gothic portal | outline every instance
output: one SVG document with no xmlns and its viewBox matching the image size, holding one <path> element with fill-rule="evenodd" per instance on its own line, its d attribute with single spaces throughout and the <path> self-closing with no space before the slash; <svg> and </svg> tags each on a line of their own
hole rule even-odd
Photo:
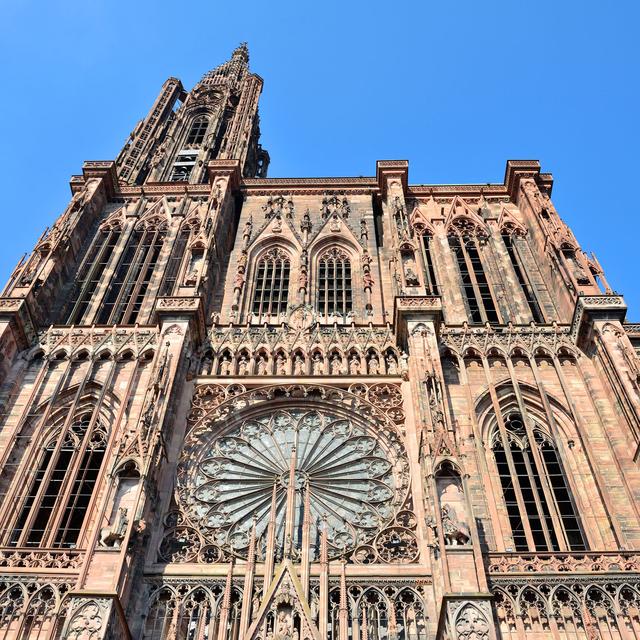
<svg viewBox="0 0 640 640">
<path fill-rule="evenodd" d="M 640 325 L 625 323 L 625 300 L 610 289 L 598 260 L 584 252 L 550 200 L 553 178 L 535 161 L 508 161 L 503 185 L 411 185 L 406 161 L 378 161 L 374 178 L 266 178 L 270 155 L 259 144 L 258 100 L 263 80 L 248 69 L 248 49 L 242 44 L 228 61 L 210 72 L 188 93 L 177 78 L 168 79 L 146 118 L 138 124 L 115 161 L 85 162 L 82 175 L 71 177 L 72 202 L 14 271 L 0 298 L 0 639 L 83 640 L 513 640 L 529 637 L 559 640 L 640 638 Z"/>
</svg>

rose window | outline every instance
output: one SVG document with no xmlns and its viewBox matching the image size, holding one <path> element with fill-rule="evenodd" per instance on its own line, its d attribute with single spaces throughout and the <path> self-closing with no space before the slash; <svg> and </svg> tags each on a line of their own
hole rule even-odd
<svg viewBox="0 0 640 640">
<path fill-rule="evenodd" d="M 188 518 L 207 542 L 227 549 L 246 558 L 252 526 L 255 519 L 258 556 L 264 554 L 272 502 L 275 488 L 276 545 L 280 550 L 284 546 L 287 496 L 293 458 L 295 495 L 293 549 L 301 548 L 305 503 L 309 503 L 311 558 L 318 558 L 322 526 L 328 527 L 329 555 L 336 557 L 370 540 L 392 520 L 404 501 L 408 481 L 406 457 L 401 443 L 390 433 L 384 438 L 356 416 L 348 418 L 323 409 L 292 408 L 259 415 L 235 424 L 222 433 L 215 429 L 202 432 L 180 465 L 178 497 Z"/>
</svg>

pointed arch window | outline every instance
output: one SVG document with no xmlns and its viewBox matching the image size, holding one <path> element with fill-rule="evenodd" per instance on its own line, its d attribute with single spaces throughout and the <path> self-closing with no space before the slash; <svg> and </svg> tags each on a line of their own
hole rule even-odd
<svg viewBox="0 0 640 640">
<path fill-rule="evenodd" d="M 259 317 L 264 316 L 270 316 L 275 317 L 286 311 L 288 301 L 290 274 L 290 258 L 281 248 L 272 248 L 258 260 L 256 271 L 252 305 L 252 313 Z"/>
<path fill-rule="evenodd" d="M 345 251 L 335 247 L 322 254 L 318 264 L 318 289 L 317 306 L 318 312 L 326 318 L 335 315 L 344 316 L 353 310 L 351 261 Z"/>
<path fill-rule="evenodd" d="M 171 255 L 164 273 L 159 291 L 159 296 L 168 296 L 172 295 L 179 277 L 191 231 L 189 227 L 185 225 L 181 229 L 173 243 Z"/>
<path fill-rule="evenodd" d="M 422 233 L 422 249 L 425 268 L 425 282 L 428 295 L 438 295 L 438 286 L 435 271 L 433 251 L 433 236 L 429 233 Z"/>
<path fill-rule="evenodd" d="M 469 233 L 466 225 L 459 234 L 455 228 L 449 236 L 449 244 L 457 263 L 461 280 L 463 294 L 472 323 L 499 323 L 500 319 L 498 315 L 497 309 L 485 271 L 481 257 L 480 242 L 481 236 L 477 233 Z"/>
<path fill-rule="evenodd" d="M 207 116 L 198 116 L 193 122 L 187 138 L 187 145 L 199 145 L 203 142 L 209 123 Z"/>
<path fill-rule="evenodd" d="M 506 421 L 504 435 L 496 431 L 492 447 L 499 476 L 516 551 L 557 551 L 563 548 L 575 551 L 586 550 L 586 545 L 573 500 L 555 445 L 546 433 L 537 427 L 527 428 L 520 414 L 511 414 Z"/>
<path fill-rule="evenodd" d="M 516 240 L 517 236 L 503 231 L 502 238 L 508 253 L 511 263 L 532 315 L 534 322 L 539 323 L 544 323 L 544 317 L 537 299 L 532 285 L 527 276 L 526 271 L 522 263 Z"/>
<path fill-rule="evenodd" d="M 131 236 L 117 266 L 116 272 L 111 281 L 99 312 L 97 320 L 97 324 L 133 324 L 137 322 L 148 289 L 164 243 L 166 228 L 164 224 L 151 223 L 146 226 L 142 226 L 136 229 Z"/>
<path fill-rule="evenodd" d="M 88 309 L 114 251 L 121 234 L 121 229 L 117 226 L 112 228 L 104 228 L 98 232 L 82 262 L 74 280 L 74 285 L 69 306 L 70 311 L 66 324 L 82 324 L 84 316 Z"/>
<path fill-rule="evenodd" d="M 88 506 L 95 487 L 106 449 L 107 432 L 98 425 L 91 427 L 91 415 L 87 413 L 74 422 L 65 432 L 59 432 L 44 445 L 39 453 L 35 471 L 27 483 L 25 493 L 19 498 L 20 506 L 8 540 L 9 546 L 50 547 L 74 548 L 77 544 Z"/>
</svg>

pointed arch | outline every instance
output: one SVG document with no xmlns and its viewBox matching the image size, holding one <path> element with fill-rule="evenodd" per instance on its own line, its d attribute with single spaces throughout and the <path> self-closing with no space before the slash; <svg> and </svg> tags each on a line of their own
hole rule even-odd
<svg viewBox="0 0 640 640">
<path fill-rule="evenodd" d="M 337 317 L 344 319 L 353 312 L 353 269 L 352 254 L 341 244 L 332 243 L 316 253 L 314 261 L 316 265 L 315 275 L 316 307 L 318 313 L 327 323 Z"/>
<path fill-rule="evenodd" d="M 264 249 L 257 255 L 256 264 L 254 270 L 250 312 L 261 321 L 264 317 L 267 321 L 279 318 L 286 312 L 289 300 L 290 291 L 291 257 L 290 253 L 277 244 L 273 244 L 269 247 Z"/>
</svg>

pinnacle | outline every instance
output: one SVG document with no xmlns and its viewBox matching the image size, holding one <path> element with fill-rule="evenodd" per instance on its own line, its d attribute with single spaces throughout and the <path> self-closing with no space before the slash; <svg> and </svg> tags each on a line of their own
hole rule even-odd
<svg viewBox="0 0 640 640">
<path fill-rule="evenodd" d="M 226 76 L 228 70 L 235 67 L 237 69 L 238 65 L 246 67 L 248 66 L 249 58 L 249 50 L 246 42 L 241 42 L 238 47 L 235 48 L 230 59 L 217 67 L 205 73 L 200 82 L 209 83 L 214 80 Z"/>
</svg>

